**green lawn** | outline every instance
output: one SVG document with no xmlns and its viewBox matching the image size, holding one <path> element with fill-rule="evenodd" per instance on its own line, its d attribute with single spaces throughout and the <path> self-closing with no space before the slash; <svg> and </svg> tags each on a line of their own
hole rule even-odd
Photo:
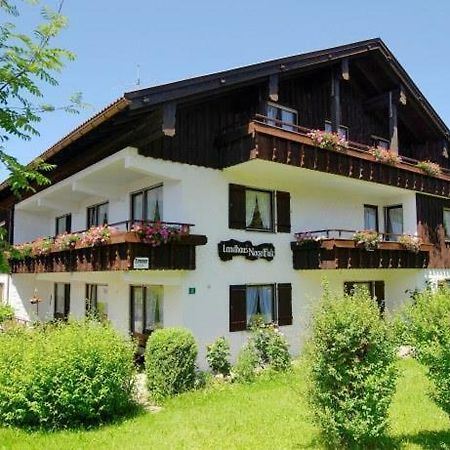
<svg viewBox="0 0 450 450">
<path fill-rule="evenodd" d="M 89 431 L 68 431 L 53 433 L 20 431 L 16 429 L 0 429 L 0 449 L 93 449 L 97 450 L 104 449 L 244 449 L 248 448 L 275 449 L 320 449 L 317 430 L 311 422 L 304 396 L 305 387 L 301 369 L 296 369 L 294 374 L 276 376 L 272 379 L 263 379 L 252 385 L 231 385 L 207 391 L 190 393 L 171 400 L 160 413 L 145 413 L 120 423 Z M 379 448 L 418 449 L 450 449 L 450 420 L 426 396 L 426 381 L 422 368 L 413 360 L 405 360 L 400 363 L 402 372 L 391 413 L 392 428 L 386 440 Z"/>
</svg>

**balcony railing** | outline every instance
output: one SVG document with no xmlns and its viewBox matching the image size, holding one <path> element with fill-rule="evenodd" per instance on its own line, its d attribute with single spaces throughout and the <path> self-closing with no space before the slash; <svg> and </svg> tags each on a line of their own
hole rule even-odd
<svg viewBox="0 0 450 450">
<path fill-rule="evenodd" d="M 194 270 L 196 265 L 195 246 L 207 244 L 207 236 L 191 234 L 192 224 L 168 222 L 123 221 L 72 233 L 66 233 L 53 237 L 41 238 L 31 242 L 13 246 L 10 252 L 9 262 L 12 273 L 70 272 L 79 271 L 110 271 L 139 269 L 154 270 Z"/>
<path fill-rule="evenodd" d="M 377 160 L 371 152 L 371 147 L 366 145 L 350 141 L 346 147 L 338 151 L 318 147 L 308 135 L 312 130 L 301 126 L 277 120 L 261 115 L 256 115 L 253 120 L 248 123 L 225 130 L 217 140 L 217 144 L 220 150 L 222 167 L 228 167 L 251 160 L 261 159 L 349 177 L 444 196 L 450 196 L 450 171 L 444 168 L 440 168 L 440 173 L 435 175 L 426 174 L 416 165 L 419 161 L 399 155 L 399 161 L 392 164 L 387 164 Z"/>
<path fill-rule="evenodd" d="M 401 235 L 385 233 L 378 233 L 378 239 L 375 245 L 365 245 L 354 238 L 356 230 L 338 229 L 325 229 L 319 230 L 296 233 L 297 241 L 290 243 L 293 254 L 293 267 L 298 270 L 317 269 L 355 269 L 420 268 L 425 268 L 429 266 L 430 255 L 433 245 L 428 243 L 421 243 L 414 249 L 409 248 L 402 242 Z"/>
</svg>

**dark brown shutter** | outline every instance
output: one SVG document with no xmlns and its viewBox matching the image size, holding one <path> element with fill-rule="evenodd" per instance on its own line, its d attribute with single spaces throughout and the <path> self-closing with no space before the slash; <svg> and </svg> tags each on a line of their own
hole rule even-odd
<svg viewBox="0 0 450 450">
<path fill-rule="evenodd" d="M 383 314 L 385 309 L 385 285 L 384 281 L 375 281 L 374 284 L 374 294 L 376 297 L 377 302 L 381 313 Z"/>
<path fill-rule="evenodd" d="M 246 285 L 231 285 L 230 288 L 229 318 L 229 331 L 240 331 L 245 330 L 247 326 L 246 313 Z"/>
<path fill-rule="evenodd" d="M 292 325 L 292 287 L 290 283 L 282 283 L 277 285 L 278 291 L 278 325 Z"/>
<path fill-rule="evenodd" d="M 72 219 L 71 214 L 68 214 L 66 217 L 65 231 L 69 233 L 71 232 L 71 226 Z"/>
<path fill-rule="evenodd" d="M 280 232 L 291 233 L 291 222 L 290 199 L 290 192 L 285 192 L 277 191 L 276 194 L 277 218 L 277 231 Z"/>
<path fill-rule="evenodd" d="M 70 311 L 70 284 L 65 284 L 64 287 L 64 313 L 65 319 L 67 319 L 69 315 Z"/>
<path fill-rule="evenodd" d="M 245 196 L 245 187 L 240 185 L 230 184 L 229 187 L 229 228 L 236 229 L 246 229 L 246 219 Z"/>
</svg>

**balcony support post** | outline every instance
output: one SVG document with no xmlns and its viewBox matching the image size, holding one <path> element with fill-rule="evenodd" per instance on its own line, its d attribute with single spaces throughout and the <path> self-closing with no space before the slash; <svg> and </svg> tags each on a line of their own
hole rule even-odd
<svg viewBox="0 0 450 450">
<path fill-rule="evenodd" d="M 397 103 L 394 92 L 390 90 L 389 95 L 389 127 L 390 145 L 390 149 L 394 152 L 398 154 L 398 120 Z"/>
</svg>

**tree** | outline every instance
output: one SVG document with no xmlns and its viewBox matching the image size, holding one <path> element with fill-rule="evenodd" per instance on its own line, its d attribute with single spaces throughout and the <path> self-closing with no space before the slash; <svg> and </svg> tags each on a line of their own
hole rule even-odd
<svg viewBox="0 0 450 450">
<path fill-rule="evenodd" d="M 9 173 L 9 184 L 13 194 L 20 195 L 20 191 L 29 190 L 34 191 L 34 186 L 48 185 L 50 181 L 45 174 L 55 166 L 38 159 L 27 165 L 22 165 L 6 146 L 11 137 L 17 137 L 28 141 L 39 133 L 36 127 L 44 113 L 61 109 L 75 114 L 81 104 L 81 94 L 75 94 L 66 106 L 58 107 L 39 101 L 43 98 L 42 89 L 44 85 L 56 86 L 58 82 L 55 76 L 64 66 L 64 62 L 74 60 L 74 54 L 67 50 L 52 46 L 51 43 L 67 25 L 67 20 L 61 13 L 64 0 L 61 0 L 56 11 L 44 6 L 41 10 L 41 21 L 29 35 L 19 32 L 13 20 L 17 20 L 20 15 L 17 3 L 23 0 L 0 0 L 0 12 L 4 12 L 11 21 L 0 24 L 0 163 L 4 165 Z M 26 2 L 39 7 L 39 0 L 30 0 Z"/>
</svg>

